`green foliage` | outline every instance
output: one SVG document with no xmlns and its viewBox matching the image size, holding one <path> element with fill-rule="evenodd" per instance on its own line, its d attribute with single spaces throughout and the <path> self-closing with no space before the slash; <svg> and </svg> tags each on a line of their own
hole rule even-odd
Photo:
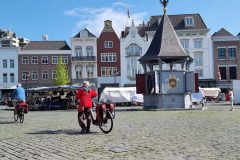
<svg viewBox="0 0 240 160">
<path fill-rule="evenodd" d="M 66 71 L 67 71 L 66 68 L 65 64 L 62 63 L 62 59 L 60 55 L 58 58 L 58 64 L 57 64 L 55 69 L 56 71 L 56 79 L 54 79 L 54 84 L 57 85 L 65 85 L 69 83 L 70 82 L 69 79 L 68 75 Z"/>
</svg>

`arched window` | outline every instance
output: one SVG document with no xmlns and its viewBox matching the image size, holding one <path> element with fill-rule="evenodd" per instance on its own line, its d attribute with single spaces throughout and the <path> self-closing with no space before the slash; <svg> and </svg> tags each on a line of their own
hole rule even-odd
<svg viewBox="0 0 240 160">
<path fill-rule="evenodd" d="M 75 49 L 75 56 L 78 57 L 82 56 L 82 47 L 80 46 L 76 46 Z"/>
<path fill-rule="evenodd" d="M 87 46 L 86 49 L 87 56 L 93 56 L 93 47 L 91 46 Z"/>
<path fill-rule="evenodd" d="M 130 44 L 126 49 L 126 55 L 129 56 L 140 56 L 142 53 L 142 48 L 136 44 L 134 43 L 132 44 Z"/>
</svg>

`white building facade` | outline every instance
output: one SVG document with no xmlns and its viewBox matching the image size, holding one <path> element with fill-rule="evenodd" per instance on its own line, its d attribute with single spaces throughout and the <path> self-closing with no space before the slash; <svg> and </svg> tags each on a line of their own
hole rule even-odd
<svg viewBox="0 0 240 160">
<path fill-rule="evenodd" d="M 18 47 L 0 47 L 0 98 L 4 96 L 4 91 L 6 90 L 15 89 L 17 81 L 18 81 L 18 55 L 20 48 Z"/>
<path fill-rule="evenodd" d="M 81 85 L 84 80 L 85 80 L 89 81 L 91 85 L 96 86 L 97 86 L 97 37 L 90 32 L 86 29 L 83 29 L 73 37 L 71 38 L 72 58 L 72 84 L 77 85 Z"/>
<path fill-rule="evenodd" d="M 144 55 L 148 48 L 148 44 L 145 34 L 144 36 L 144 28 L 143 25 L 139 26 L 140 27 L 135 27 L 134 23 L 132 23 L 131 27 L 126 29 L 129 30 L 124 32 L 123 31 L 120 41 L 120 49 L 121 55 L 120 53 L 121 59 L 121 81 L 120 86 L 123 87 L 131 86 L 135 86 L 136 82 L 136 74 L 144 72 L 143 71 L 142 65 L 139 63 L 138 59 L 143 55 Z M 143 30 L 139 30 L 139 28 L 143 28 Z"/>
<path fill-rule="evenodd" d="M 0 29 L 0 98 L 5 97 L 9 97 L 12 90 L 16 88 L 16 84 L 18 81 L 18 55 L 20 50 L 19 43 L 19 39 L 16 38 L 16 34 L 15 33 L 5 29 Z"/>
</svg>

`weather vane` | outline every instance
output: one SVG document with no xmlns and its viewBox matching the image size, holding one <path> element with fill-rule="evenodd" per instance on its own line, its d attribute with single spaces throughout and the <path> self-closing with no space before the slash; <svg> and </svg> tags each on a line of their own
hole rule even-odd
<svg viewBox="0 0 240 160">
<path fill-rule="evenodd" d="M 160 2 L 164 8 L 164 14 L 165 14 L 167 9 L 166 8 L 167 4 L 168 5 L 169 0 L 160 0 Z"/>
</svg>

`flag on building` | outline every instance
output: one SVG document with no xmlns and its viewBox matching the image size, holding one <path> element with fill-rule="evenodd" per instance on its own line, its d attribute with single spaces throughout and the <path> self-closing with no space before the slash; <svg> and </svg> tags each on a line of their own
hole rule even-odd
<svg viewBox="0 0 240 160">
<path fill-rule="evenodd" d="M 128 8 L 127 11 L 128 18 L 130 18 L 130 12 Z"/>
</svg>

